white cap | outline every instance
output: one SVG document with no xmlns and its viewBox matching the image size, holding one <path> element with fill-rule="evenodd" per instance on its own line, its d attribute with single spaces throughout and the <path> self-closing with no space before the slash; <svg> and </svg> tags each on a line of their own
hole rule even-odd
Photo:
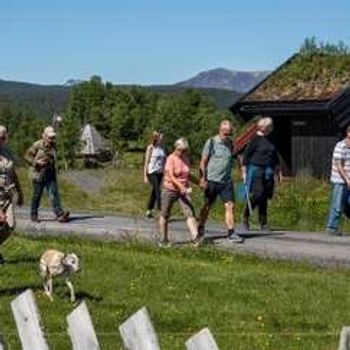
<svg viewBox="0 0 350 350">
<path fill-rule="evenodd" d="M 0 137 L 5 137 L 7 134 L 7 130 L 5 126 L 1 125 L 0 126 Z"/>
<path fill-rule="evenodd" d="M 49 137 L 55 137 L 56 135 L 56 133 L 53 127 L 51 126 L 49 126 L 45 128 L 44 131 L 43 136 L 46 137 L 44 136 Z"/>
</svg>

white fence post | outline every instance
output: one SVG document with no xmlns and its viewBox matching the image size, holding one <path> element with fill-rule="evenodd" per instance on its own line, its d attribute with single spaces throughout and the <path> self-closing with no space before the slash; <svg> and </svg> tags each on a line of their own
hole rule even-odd
<svg viewBox="0 0 350 350">
<path fill-rule="evenodd" d="M 33 292 L 29 289 L 21 294 L 15 299 L 11 302 L 11 306 L 23 350 L 48 350 L 48 346 L 45 338 L 42 331 L 41 326 L 41 320 L 39 312 L 37 308 Z"/>
<path fill-rule="evenodd" d="M 84 300 L 80 305 L 73 310 L 67 317 L 68 329 L 68 333 L 71 339 L 73 350 L 99 350 L 100 348 L 91 319 L 91 317 L 86 304 Z"/>
<path fill-rule="evenodd" d="M 340 335 L 340 339 L 339 343 L 338 350 L 350 350 L 350 327 L 348 326 L 344 326 L 341 331 Z"/>
<path fill-rule="evenodd" d="M 119 329 L 124 345 L 126 350 L 160 350 L 159 341 L 153 326 L 147 309 L 143 307 L 120 326 Z"/>
<path fill-rule="evenodd" d="M 186 346 L 187 350 L 219 350 L 218 346 L 212 334 L 208 328 L 204 328 L 199 332 L 186 341 Z"/>
</svg>

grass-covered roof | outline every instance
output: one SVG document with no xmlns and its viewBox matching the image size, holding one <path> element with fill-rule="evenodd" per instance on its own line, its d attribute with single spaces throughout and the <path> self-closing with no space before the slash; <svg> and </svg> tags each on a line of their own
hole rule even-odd
<svg viewBox="0 0 350 350">
<path fill-rule="evenodd" d="M 315 50 L 311 52 L 301 52 L 290 59 L 279 69 L 273 73 L 255 90 L 244 98 L 242 102 L 265 101 L 273 102 L 284 101 L 321 100 L 327 100 L 331 99 L 350 85 L 350 55 L 348 52 L 340 53 L 329 53 Z"/>
</svg>

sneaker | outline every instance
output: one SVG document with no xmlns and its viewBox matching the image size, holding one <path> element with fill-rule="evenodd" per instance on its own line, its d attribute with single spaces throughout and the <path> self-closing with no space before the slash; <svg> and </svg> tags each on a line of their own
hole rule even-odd
<svg viewBox="0 0 350 350">
<path fill-rule="evenodd" d="M 327 234 L 333 236 L 342 236 L 343 234 L 339 231 L 335 229 L 329 228 L 327 228 L 326 231 Z"/>
<path fill-rule="evenodd" d="M 200 225 L 199 227 L 198 225 L 198 235 L 196 239 L 199 239 L 204 237 L 205 233 L 205 226 Z"/>
<path fill-rule="evenodd" d="M 149 219 L 147 220 L 153 219 L 153 214 L 151 210 L 147 210 L 146 214 L 145 215 L 145 219 Z"/>
<path fill-rule="evenodd" d="M 244 232 L 249 232 L 250 230 L 250 226 L 248 221 L 244 220 L 242 224 L 241 225 L 241 230 Z"/>
<path fill-rule="evenodd" d="M 235 233 L 231 233 L 227 238 L 230 242 L 235 243 L 242 243 L 244 242 L 244 238 L 236 233 L 234 232 Z"/>
<path fill-rule="evenodd" d="M 61 223 L 64 223 L 69 221 L 70 212 L 68 211 L 63 211 L 61 214 L 57 215 L 56 220 Z"/>
<path fill-rule="evenodd" d="M 159 247 L 166 248 L 170 248 L 172 245 L 170 241 L 167 241 L 163 240 L 159 242 L 158 245 Z"/>
<path fill-rule="evenodd" d="M 270 227 L 266 224 L 261 224 L 260 227 L 260 231 L 270 232 L 271 231 Z"/>
<path fill-rule="evenodd" d="M 31 215 L 31 218 L 30 218 L 33 223 L 40 223 L 41 221 L 38 217 L 37 215 Z"/>
</svg>

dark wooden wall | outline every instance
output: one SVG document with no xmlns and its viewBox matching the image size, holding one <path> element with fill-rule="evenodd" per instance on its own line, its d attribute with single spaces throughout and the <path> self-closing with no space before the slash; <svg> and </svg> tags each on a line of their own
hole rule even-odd
<svg viewBox="0 0 350 350">
<path fill-rule="evenodd" d="M 283 159 L 284 167 L 284 173 L 288 175 L 308 174 L 319 177 L 325 177 L 329 176 L 332 153 L 335 145 L 339 138 L 339 133 L 337 128 L 332 124 L 331 120 L 327 115 L 309 116 L 303 116 L 299 115 L 288 118 L 283 117 L 284 121 L 275 119 L 275 132 L 276 144 Z"/>
</svg>

